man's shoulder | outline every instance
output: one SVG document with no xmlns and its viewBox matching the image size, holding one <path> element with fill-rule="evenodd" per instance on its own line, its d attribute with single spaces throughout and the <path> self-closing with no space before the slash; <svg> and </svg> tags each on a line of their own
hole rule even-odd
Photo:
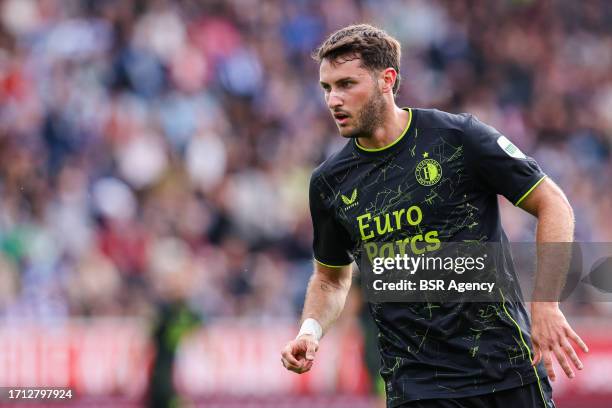
<svg viewBox="0 0 612 408">
<path fill-rule="evenodd" d="M 466 130 L 470 125 L 474 118 L 473 114 L 465 113 L 454 114 L 436 109 L 418 109 L 418 127 L 422 129 L 443 129 L 454 130 L 462 132 Z"/>
<path fill-rule="evenodd" d="M 311 180 L 316 180 L 322 177 L 327 177 L 339 171 L 342 171 L 353 165 L 358 158 L 354 151 L 352 144 L 353 140 L 351 139 L 339 150 L 333 153 L 314 169 L 312 173 Z"/>
</svg>

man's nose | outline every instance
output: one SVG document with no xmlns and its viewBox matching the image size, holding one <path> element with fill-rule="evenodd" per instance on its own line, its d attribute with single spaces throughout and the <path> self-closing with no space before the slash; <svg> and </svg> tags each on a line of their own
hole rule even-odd
<svg viewBox="0 0 612 408">
<path fill-rule="evenodd" d="M 334 109 L 338 107 L 343 105 L 343 101 L 342 100 L 336 93 L 332 91 L 329 95 L 328 97 L 327 104 L 329 108 L 333 110 Z"/>
</svg>

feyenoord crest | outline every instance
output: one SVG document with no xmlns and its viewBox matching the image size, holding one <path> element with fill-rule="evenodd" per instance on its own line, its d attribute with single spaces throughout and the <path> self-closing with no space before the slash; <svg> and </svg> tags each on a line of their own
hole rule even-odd
<svg viewBox="0 0 612 408">
<path fill-rule="evenodd" d="M 422 185 L 427 186 L 431 186 L 437 183 L 441 179 L 442 171 L 441 166 L 436 160 L 427 158 L 428 154 L 424 152 L 423 157 L 426 158 L 417 164 L 415 171 L 415 175 L 418 182 Z"/>
</svg>

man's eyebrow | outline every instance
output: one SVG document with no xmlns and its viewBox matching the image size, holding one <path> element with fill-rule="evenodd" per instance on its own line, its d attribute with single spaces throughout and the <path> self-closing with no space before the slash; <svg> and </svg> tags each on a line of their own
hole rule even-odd
<svg viewBox="0 0 612 408">
<path fill-rule="evenodd" d="M 354 79 L 356 78 L 350 76 L 346 77 L 343 77 L 335 81 L 336 84 L 343 82 L 356 80 Z M 330 85 L 325 82 L 321 81 L 320 81 L 321 86 L 327 86 Z"/>
</svg>

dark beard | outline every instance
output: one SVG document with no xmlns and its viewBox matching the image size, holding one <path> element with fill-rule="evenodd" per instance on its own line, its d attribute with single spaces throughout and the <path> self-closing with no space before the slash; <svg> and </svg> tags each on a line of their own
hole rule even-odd
<svg viewBox="0 0 612 408">
<path fill-rule="evenodd" d="M 376 87 L 373 94 L 360 111 L 357 116 L 357 123 L 354 130 L 349 134 L 345 134 L 344 137 L 351 138 L 370 138 L 374 133 L 375 129 L 382 125 L 384 108 L 385 108 L 385 102 L 381 92 Z"/>
</svg>

